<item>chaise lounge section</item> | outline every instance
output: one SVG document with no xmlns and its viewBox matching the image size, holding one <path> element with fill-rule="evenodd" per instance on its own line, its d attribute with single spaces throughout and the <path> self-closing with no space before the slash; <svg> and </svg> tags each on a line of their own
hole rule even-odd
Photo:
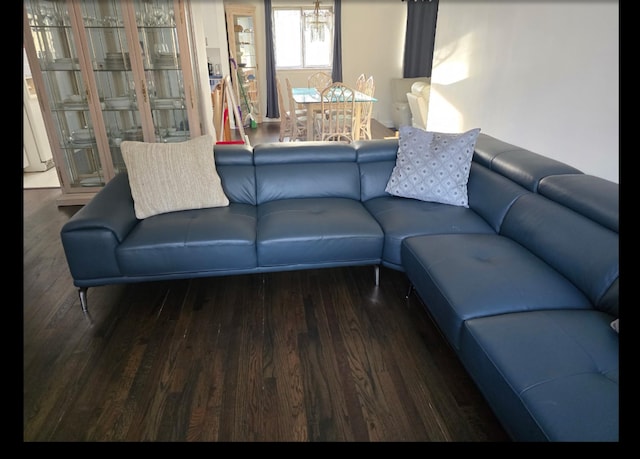
<svg viewBox="0 0 640 459">
<path fill-rule="evenodd" d="M 344 143 L 306 142 L 292 144 L 218 145 L 213 148 L 213 160 L 229 205 L 162 213 L 137 219 L 128 173 L 115 177 L 61 229 L 61 239 L 83 310 L 87 310 L 87 288 L 110 284 L 345 266 L 372 265 L 376 284 L 380 266 L 405 272 L 410 284 L 514 441 L 619 441 L 618 334 L 611 324 L 619 317 L 618 216 L 618 185 L 581 172 L 573 167 L 480 133 L 477 138 L 468 175 L 468 205 L 453 205 L 399 196 L 386 191 L 397 164 L 403 140 L 393 139 Z"/>
</svg>

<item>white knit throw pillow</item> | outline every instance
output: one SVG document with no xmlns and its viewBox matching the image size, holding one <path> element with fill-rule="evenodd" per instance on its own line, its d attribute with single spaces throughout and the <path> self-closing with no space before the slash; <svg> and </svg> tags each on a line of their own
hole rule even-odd
<svg viewBox="0 0 640 459">
<path fill-rule="evenodd" d="M 210 134 L 179 143 L 151 143 L 132 141 L 121 142 L 121 149 L 126 166 L 137 218 L 142 219 L 158 214 L 183 210 L 227 206 L 229 201 L 223 190 L 220 178 L 216 170 L 213 149 L 213 138 Z"/>
</svg>

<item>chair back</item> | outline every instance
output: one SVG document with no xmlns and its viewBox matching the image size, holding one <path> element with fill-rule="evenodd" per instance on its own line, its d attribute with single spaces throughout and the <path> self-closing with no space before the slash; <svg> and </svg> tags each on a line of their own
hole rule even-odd
<svg viewBox="0 0 640 459">
<path fill-rule="evenodd" d="M 295 100 L 293 97 L 293 88 L 290 80 L 286 77 L 287 94 L 289 106 L 289 117 L 291 125 L 291 129 L 292 133 L 291 138 L 291 142 L 299 138 L 303 140 L 306 136 L 306 116 L 300 114 L 303 113 L 307 113 L 303 110 L 297 110 Z"/>
<path fill-rule="evenodd" d="M 370 140 L 372 138 L 371 131 L 371 120 L 373 108 L 373 102 L 364 102 L 360 104 L 360 114 L 359 133 L 358 138 Z M 359 91 L 369 96 L 373 97 L 375 92 L 375 84 L 373 76 L 370 76 Z"/>
<path fill-rule="evenodd" d="M 356 80 L 355 89 L 360 92 L 365 92 L 365 90 L 367 79 L 365 74 L 361 73 Z"/>
<path fill-rule="evenodd" d="M 321 105 L 320 130 L 321 140 L 338 141 L 345 141 L 350 142 L 354 139 L 353 124 L 353 116 L 355 112 L 355 94 L 354 89 L 347 86 L 341 82 L 336 82 L 324 89 L 321 93 Z"/>
<path fill-rule="evenodd" d="M 287 105 L 285 105 L 284 100 L 284 98 L 282 92 L 282 88 L 281 84 L 280 79 L 276 77 L 277 94 L 278 100 L 278 105 L 280 116 L 282 117 L 288 109 Z"/>
<path fill-rule="evenodd" d="M 279 112 L 280 114 L 280 122 L 279 141 L 282 142 L 285 137 L 291 137 L 292 133 L 292 126 L 290 114 L 288 108 L 285 104 L 280 79 L 276 78 L 277 91 Z"/>
<path fill-rule="evenodd" d="M 325 88 L 333 83 L 331 75 L 325 72 L 320 71 L 313 74 L 308 77 L 308 88 L 317 88 L 318 92 L 322 92 Z"/>
</svg>

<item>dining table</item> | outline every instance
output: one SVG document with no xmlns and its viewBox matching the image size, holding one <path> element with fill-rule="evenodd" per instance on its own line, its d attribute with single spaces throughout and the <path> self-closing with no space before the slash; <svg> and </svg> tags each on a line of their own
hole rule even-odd
<svg viewBox="0 0 640 459">
<path fill-rule="evenodd" d="M 294 101 L 307 109 L 307 140 L 314 140 L 314 126 L 315 114 L 321 112 L 322 106 L 321 93 L 316 88 L 308 87 L 292 87 L 292 94 Z M 354 123 L 353 130 L 354 136 L 353 140 L 358 140 L 360 137 L 360 127 L 361 119 L 360 112 L 362 107 L 361 103 L 370 102 L 377 102 L 376 98 L 356 90 L 354 90 L 354 100 L 355 104 Z M 325 100 L 325 102 L 339 102 Z"/>
</svg>

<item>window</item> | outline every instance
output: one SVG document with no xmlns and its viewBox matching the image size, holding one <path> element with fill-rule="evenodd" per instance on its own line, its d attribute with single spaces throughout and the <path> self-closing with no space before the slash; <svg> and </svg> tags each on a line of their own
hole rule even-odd
<svg viewBox="0 0 640 459">
<path fill-rule="evenodd" d="M 333 35 L 333 19 L 332 8 L 319 7 L 319 17 L 316 22 L 313 8 L 295 7 L 274 8 L 273 7 L 273 29 L 276 67 L 280 69 L 300 69 L 315 68 L 330 69 L 332 65 Z"/>
</svg>

